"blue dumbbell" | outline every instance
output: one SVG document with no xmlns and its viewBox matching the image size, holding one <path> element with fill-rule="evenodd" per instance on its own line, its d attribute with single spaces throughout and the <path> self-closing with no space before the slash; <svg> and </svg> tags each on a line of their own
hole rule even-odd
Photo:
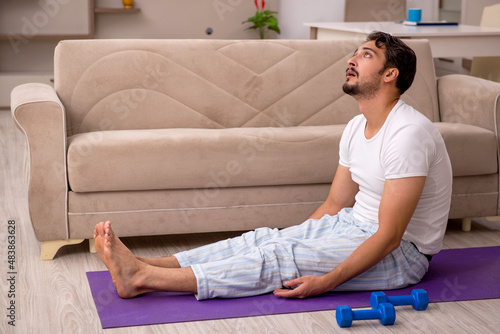
<svg viewBox="0 0 500 334">
<path fill-rule="evenodd" d="M 389 303 L 380 303 L 376 308 L 368 310 L 352 310 L 349 306 L 345 305 L 341 305 L 337 307 L 336 312 L 336 318 L 337 322 L 340 327 L 350 327 L 353 320 L 374 320 L 378 319 L 384 325 L 393 325 L 395 321 L 396 316 L 395 309 L 393 305 Z"/>
<path fill-rule="evenodd" d="M 426 291 L 422 289 L 414 289 L 410 295 L 398 296 L 387 296 L 382 292 L 372 292 L 370 299 L 370 304 L 372 308 L 376 308 L 380 303 L 389 303 L 395 306 L 407 305 L 411 305 L 416 310 L 425 310 L 429 304 L 429 300 L 428 295 Z"/>
</svg>

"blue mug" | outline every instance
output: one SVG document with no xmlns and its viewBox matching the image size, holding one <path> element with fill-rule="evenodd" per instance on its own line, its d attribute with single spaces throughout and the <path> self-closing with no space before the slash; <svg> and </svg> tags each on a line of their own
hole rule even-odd
<svg viewBox="0 0 500 334">
<path fill-rule="evenodd" d="M 408 10 L 408 21 L 413 22 L 420 22 L 421 20 L 422 9 L 412 8 Z"/>
</svg>

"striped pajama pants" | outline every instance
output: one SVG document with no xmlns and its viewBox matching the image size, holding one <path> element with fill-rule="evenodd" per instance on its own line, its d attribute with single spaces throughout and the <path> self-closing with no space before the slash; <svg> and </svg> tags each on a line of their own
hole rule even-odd
<svg viewBox="0 0 500 334">
<path fill-rule="evenodd" d="M 182 267 L 191 267 L 196 277 L 198 290 L 197 299 L 244 297 L 267 293 L 284 286 L 284 282 L 301 276 L 326 274 L 342 263 L 351 253 L 377 230 L 377 226 L 369 223 L 363 223 L 353 218 L 352 209 L 344 209 L 335 216 L 326 215 L 320 219 L 310 219 L 299 225 L 281 229 L 259 228 L 239 236 L 183 252 L 174 255 Z M 400 288 L 419 282 L 427 271 L 429 264 L 425 256 L 420 253 L 414 245 L 403 240 L 398 248 L 369 270 L 337 287 L 334 291 L 383 290 Z"/>
</svg>

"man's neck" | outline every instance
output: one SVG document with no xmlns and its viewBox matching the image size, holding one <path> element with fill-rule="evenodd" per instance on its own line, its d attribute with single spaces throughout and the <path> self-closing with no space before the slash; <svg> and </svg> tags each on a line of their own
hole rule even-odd
<svg viewBox="0 0 500 334">
<path fill-rule="evenodd" d="M 399 100 L 399 96 L 394 96 L 383 98 L 383 95 L 380 94 L 376 97 L 371 99 L 363 100 L 358 100 L 359 107 L 361 112 L 366 118 L 367 122 L 365 130 L 365 137 L 369 139 L 376 135 L 383 125 L 388 116 L 392 110 Z"/>
</svg>

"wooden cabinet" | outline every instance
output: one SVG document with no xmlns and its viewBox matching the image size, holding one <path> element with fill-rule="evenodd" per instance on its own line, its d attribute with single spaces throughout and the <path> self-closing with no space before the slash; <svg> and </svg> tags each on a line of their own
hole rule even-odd
<svg viewBox="0 0 500 334">
<path fill-rule="evenodd" d="M 53 51 L 59 40 L 67 39 L 80 39 L 93 38 L 95 34 L 95 14 L 122 14 L 137 13 L 141 10 L 137 8 L 128 9 L 118 8 L 95 8 L 95 0 L 48 0 L 44 1 L 22 0 L 0 2 L 0 109 L 10 109 L 10 92 L 16 86 L 24 83 L 35 82 L 53 84 Z"/>
</svg>

